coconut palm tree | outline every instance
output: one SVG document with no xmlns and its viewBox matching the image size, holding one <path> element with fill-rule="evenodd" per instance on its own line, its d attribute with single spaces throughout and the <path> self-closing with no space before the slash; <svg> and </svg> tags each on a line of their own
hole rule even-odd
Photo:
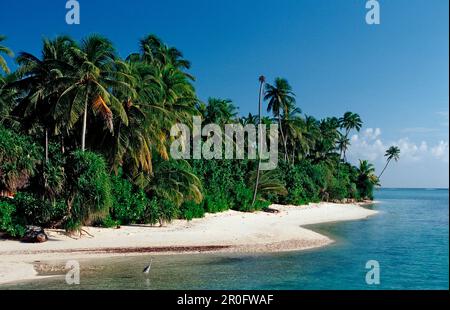
<svg viewBox="0 0 450 310">
<path fill-rule="evenodd" d="M 88 113 L 92 111 L 95 116 L 100 116 L 103 120 L 106 127 L 112 132 L 113 130 L 113 109 L 121 119 L 124 124 L 128 124 L 127 116 L 121 103 L 114 95 L 114 89 L 125 89 L 131 91 L 129 83 L 125 82 L 122 73 L 115 70 L 116 56 L 115 51 L 110 41 L 100 36 L 94 35 L 82 41 L 80 48 L 73 46 L 70 50 L 72 61 L 69 74 L 57 79 L 63 85 L 64 90 L 59 99 L 59 103 L 65 103 L 69 105 L 68 127 L 71 128 L 78 122 L 80 117 L 82 116 L 81 150 L 84 151 L 86 147 L 86 137 Z M 119 80 L 118 76 L 122 76 Z"/>
<path fill-rule="evenodd" d="M 338 156 L 335 151 L 336 149 L 336 142 L 339 137 L 339 130 L 338 132 L 339 124 L 337 117 L 328 117 L 318 122 L 318 134 L 316 135 L 317 139 L 315 145 L 313 157 L 315 162 L 317 163 L 323 160 L 330 160 Z"/>
<path fill-rule="evenodd" d="M 339 124 L 341 128 L 341 129 L 345 129 L 345 132 L 344 137 L 347 138 L 351 130 L 355 129 L 355 130 L 359 132 L 362 126 L 362 121 L 359 115 L 355 113 L 351 112 L 346 112 L 343 117 L 342 116 L 339 120 Z"/>
<path fill-rule="evenodd" d="M 117 172 L 119 166 L 125 166 L 130 176 L 134 178 L 141 172 L 149 174 L 153 173 L 153 164 L 152 164 L 153 152 L 155 149 L 162 158 L 168 159 L 166 132 L 167 128 L 170 128 L 176 114 L 170 111 L 165 107 L 158 100 L 164 96 L 159 93 L 163 91 L 161 83 L 155 75 L 155 71 L 150 65 L 140 61 L 130 60 L 121 64 L 121 70 L 124 76 L 132 76 L 133 78 L 130 84 L 134 91 L 116 92 L 116 97 L 120 99 L 128 119 L 128 125 L 123 124 L 120 119 L 116 119 L 114 135 L 110 137 L 113 141 L 109 141 L 103 148 L 103 152 L 107 153 L 112 162 L 112 168 Z"/>
<path fill-rule="evenodd" d="M 258 124 L 259 122 L 258 131 L 258 150 L 261 151 L 262 145 L 263 145 L 262 138 L 261 126 L 262 124 L 262 103 L 263 93 L 265 81 L 265 77 L 261 75 L 259 78 L 260 87 L 259 88 L 258 112 Z M 261 156 L 258 156 L 258 162 L 255 181 L 254 195 L 253 196 L 252 205 L 253 207 L 256 201 L 258 189 L 260 178 L 261 160 Z"/>
<path fill-rule="evenodd" d="M 268 106 L 267 111 L 273 113 L 274 117 L 278 122 L 280 132 L 284 148 L 284 159 L 287 160 L 288 153 L 287 146 L 287 142 L 285 137 L 283 128 L 282 123 L 282 112 L 284 111 L 285 116 L 289 114 L 288 109 L 295 105 L 295 95 L 292 90 L 292 88 L 289 84 L 287 80 L 282 78 L 276 78 L 274 85 L 266 84 L 264 100 L 268 102 Z"/>
<path fill-rule="evenodd" d="M 386 152 L 384 156 L 387 158 L 387 161 L 385 166 L 382 171 L 378 177 L 379 180 L 383 174 L 391 161 L 394 160 L 397 162 L 399 160 L 400 156 L 400 148 L 396 146 L 391 146 Z"/>
<path fill-rule="evenodd" d="M 6 38 L 6 37 L 4 35 L 0 35 L 0 69 L 4 71 L 7 74 L 11 73 L 7 65 L 6 61 L 2 55 L 3 54 L 4 54 L 12 58 L 13 56 L 14 58 L 14 52 L 13 54 L 12 50 L 5 46 L 1 45 L 1 42 L 7 39 Z"/>
<path fill-rule="evenodd" d="M 154 35 L 148 35 L 140 41 L 140 54 L 141 60 L 147 63 L 162 67 L 170 64 L 176 68 L 191 80 L 196 80 L 193 76 L 182 70 L 190 69 L 191 65 L 189 61 L 183 58 L 183 53 L 174 47 L 170 47 L 163 43 L 161 39 Z"/>
<path fill-rule="evenodd" d="M 235 121 L 238 113 L 236 106 L 232 102 L 232 101 L 228 99 L 209 98 L 203 115 L 205 123 L 213 123 L 221 125 L 227 124 Z"/>
<path fill-rule="evenodd" d="M 376 185 L 379 185 L 379 181 L 375 174 L 375 169 L 373 165 L 366 160 L 359 160 L 359 166 L 357 169 L 357 186 L 361 194 L 363 199 L 369 198 L 372 199 L 372 197 L 369 197 L 373 191 L 373 187 Z"/>
<path fill-rule="evenodd" d="M 287 141 L 287 145 L 288 153 L 290 157 L 291 162 L 294 163 L 297 152 L 299 150 L 308 148 L 308 141 L 304 138 L 305 130 L 305 125 L 304 121 L 300 115 L 302 111 L 296 107 L 289 107 L 287 112 L 290 112 L 287 114 L 283 113 L 283 121 L 285 128 L 285 136 Z"/>
<path fill-rule="evenodd" d="M 12 127 L 19 127 L 21 119 L 10 114 L 15 106 L 17 97 L 18 96 L 17 91 L 9 86 L 9 85 L 16 80 L 16 76 L 14 74 L 10 74 L 5 76 L 0 76 L 0 124 L 8 123 Z"/>
<path fill-rule="evenodd" d="M 346 159 L 346 152 L 348 149 L 350 145 L 350 139 L 341 134 L 337 141 L 337 148 L 339 149 L 340 153 L 340 159 L 342 159 L 345 163 Z"/>
<path fill-rule="evenodd" d="M 48 157 L 49 131 L 53 134 L 59 131 L 59 129 L 66 121 L 60 117 L 65 113 L 65 107 L 57 107 L 58 99 L 62 92 L 62 88 L 58 86 L 57 79 L 63 77 L 69 61 L 68 52 L 75 44 L 71 38 L 65 36 L 61 36 L 52 40 L 44 39 L 41 59 L 31 54 L 23 52 L 19 54 L 17 61 L 20 66 L 16 74 L 22 78 L 9 84 L 23 95 L 14 111 L 26 120 L 23 123 L 26 130 L 42 126 L 45 138 L 45 159 L 48 163 Z"/>
</svg>

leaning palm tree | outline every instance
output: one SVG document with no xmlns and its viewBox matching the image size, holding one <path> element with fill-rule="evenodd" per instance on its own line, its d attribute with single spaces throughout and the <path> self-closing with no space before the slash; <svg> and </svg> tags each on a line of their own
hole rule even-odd
<svg viewBox="0 0 450 310">
<path fill-rule="evenodd" d="M 400 148 L 396 146 L 392 146 L 387 150 L 386 151 L 385 156 L 387 159 L 387 160 L 386 164 L 381 173 L 378 177 L 379 180 L 391 161 L 394 159 L 397 162 L 399 160 L 400 156 Z"/>
<path fill-rule="evenodd" d="M 258 120 L 259 124 L 258 131 L 258 150 L 261 152 L 262 144 L 263 144 L 262 139 L 261 124 L 262 126 L 262 100 L 265 81 L 265 77 L 260 75 L 259 79 L 260 85 L 259 91 L 258 110 Z M 259 152 L 258 160 L 258 164 L 256 174 L 254 193 L 252 203 L 253 207 L 256 201 L 259 183 L 260 176 L 261 160 L 261 153 L 260 154 Z"/>
<path fill-rule="evenodd" d="M 10 72 L 10 71 L 7 65 L 6 61 L 2 55 L 3 54 L 5 54 L 10 57 L 14 57 L 14 52 L 13 54 L 12 50 L 7 47 L 0 44 L 0 69 L 4 71 L 5 73 L 9 74 Z M 3 35 L 0 35 L 0 43 L 6 39 L 7 38 Z"/>
<path fill-rule="evenodd" d="M 115 64 L 116 58 L 115 51 L 110 41 L 100 36 L 94 35 L 82 41 L 81 48 L 75 47 L 71 48 L 71 56 L 73 60 L 72 67 L 69 74 L 59 79 L 64 86 L 64 91 L 60 97 L 59 102 L 68 102 L 69 108 L 68 127 L 71 128 L 76 124 L 81 116 L 83 117 L 82 123 L 81 150 L 84 151 L 86 147 L 87 118 L 89 111 L 102 117 L 107 128 L 112 132 L 113 130 L 113 108 L 124 124 L 128 124 L 127 116 L 121 103 L 114 95 L 113 89 L 130 89 L 130 85 L 122 79 L 117 78 L 120 72 L 115 71 Z"/>
<path fill-rule="evenodd" d="M 345 138 L 347 138 L 350 132 L 350 131 L 354 129 L 359 132 L 362 126 L 362 121 L 359 115 L 355 113 L 351 112 L 346 112 L 343 117 L 342 116 L 339 120 L 339 124 L 341 128 L 341 129 L 345 129 L 345 135 L 344 133 Z"/>
<path fill-rule="evenodd" d="M 268 106 L 267 111 L 272 112 L 275 118 L 278 122 L 285 153 L 284 156 L 285 160 L 287 160 L 288 151 L 287 150 L 287 143 L 282 125 L 282 110 L 287 115 L 286 111 L 289 106 L 295 105 L 295 95 L 292 90 L 292 88 L 289 84 L 287 80 L 282 78 L 276 78 L 274 85 L 266 84 L 264 100 L 268 101 Z"/>
</svg>

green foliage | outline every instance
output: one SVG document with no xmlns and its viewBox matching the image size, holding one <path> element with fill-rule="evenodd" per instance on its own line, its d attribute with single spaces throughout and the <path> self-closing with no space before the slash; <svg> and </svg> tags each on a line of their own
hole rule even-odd
<svg viewBox="0 0 450 310">
<path fill-rule="evenodd" d="M 16 215 L 16 209 L 13 203 L 9 203 L 12 201 L 0 200 L 0 230 L 12 237 L 22 237 L 25 233 L 26 229 L 24 225 L 18 221 L 18 217 Z"/>
<path fill-rule="evenodd" d="M 110 211 L 112 218 L 116 219 L 121 224 L 142 223 L 146 209 L 150 202 L 145 192 L 135 186 L 129 181 L 123 178 L 121 173 L 118 175 L 112 177 L 112 185 L 113 203 Z"/>
<path fill-rule="evenodd" d="M 22 219 L 27 225 L 50 226 L 56 221 L 61 220 L 65 216 L 67 208 L 64 200 L 54 200 L 44 199 L 41 197 L 36 197 L 34 194 L 26 192 L 20 192 L 11 200 L 11 204 L 14 204 L 16 209 L 16 215 Z"/>
<path fill-rule="evenodd" d="M 29 180 L 36 172 L 36 166 L 40 161 L 42 154 L 42 148 L 40 147 L 34 142 L 32 137 L 22 135 L 16 133 L 11 130 L 7 129 L 0 125 L 0 190 L 5 190 L 14 193 L 18 190 L 23 188 L 28 184 Z"/>
<path fill-rule="evenodd" d="M 289 81 L 277 77 L 273 85 L 265 84 L 263 97 L 274 119 L 266 117 L 261 120 L 265 125 L 279 124 L 279 169 L 260 172 L 256 200 L 252 204 L 256 178 L 257 160 L 172 160 L 168 151 L 171 139 L 168 129 L 175 123 L 191 124 L 193 115 L 202 116 L 205 123 L 225 123 L 257 124 L 260 120 L 250 114 L 248 118 L 238 118 L 237 108 L 231 101 L 211 98 L 206 105 L 198 101 L 192 82 L 194 78 L 187 72 L 191 65 L 176 48 L 167 45 L 154 35 L 149 35 L 140 41 L 140 51 L 122 60 L 108 39 L 94 34 L 78 43 L 66 35 L 45 40 L 39 57 L 24 52 L 17 58 L 18 70 L 0 79 L 0 193 L 17 194 L 15 198 L 2 203 L 1 228 L 11 234 L 20 235 L 20 225 L 32 224 L 51 226 L 62 223 L 68 231 L 95 223 L 108 228 L 123 224 L 163 224 L 177 218 L 190 219 L 204 216 L 205 212 L 219 212 L 231 209 L 248 212 L 264 209 L 271 203 L 302 204 L 324 200 L 362 199 L 373 198 L 373 188 L 379 183 L 369 162 L 361 162 L 359 169 L 345 162 L 346 152 L 351 143 L 350 132 L 361 130 L 362 122 L 358 114 L 347 112 L 342 118 L 330 117 L 320 120 L 302 114 Z M 400 150 L 392 147 L 386 154 L 388 160 L 385 169 L 391 160 L 398 160 Z M 48 158 L 44 160 L 43 149 L 48 147 Z M 81 152 L 86 149 L 96 152 Z"/>
<path fill-rule="evenodd" d="M 191 220 L 195 218 L 200 218 L 204 217 L 205 211 L 203 207 L 203 204 L 198 204 L 193 201 L 188 201 L 184 203 L 183 203 L 180 209 L 180 218 L 188 220 Z"/>
<path fill-rule="evenodd" d="M 106 170 L 106 165 L 104 159 L 96 153 L 76 151 L 72 155 L 68 161 L 67 169 L 68 173 L 68 209 L 70 215 L 66 223 L 67 230 L 75 230 L 79 228 L 83 225 L 87 225 L 96 220 L 103 218 L 107 215 L 112 204 L 111 185 L 110 177 Z"/>
</svg>

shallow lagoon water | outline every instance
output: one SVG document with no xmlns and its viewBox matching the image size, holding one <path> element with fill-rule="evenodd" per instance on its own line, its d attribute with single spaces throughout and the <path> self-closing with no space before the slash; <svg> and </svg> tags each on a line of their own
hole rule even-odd
<svg viewBox="0 0 450 310">
<path fill-rule="evenodd" d="M 380 203 L 368 207 L 378 210 L 380 214 L 365 220 L 314 225 L 309 228 L 332 237 L 337 242 L 324 248 L 303 251 L 272 254 L 245 255 L 229 254 L 208 254 L 157 256 L 119 257 L 80 261 L 82 268 L 80 285 L 70 286 L 65 283 L 64 276 L 14 284 L 0 287 L 4 289 L 282 289 L 449 289 L 449 190 L 403 189 L 383 189 L 376 192 L 376 198 Z M 380 285 L 367 285 L 365 279 L 367 270 L 365 266 L 368 260 L 377 260 L 380 265 Z M 151 272 L 147 275 L 142 273 L 142 269 L 152 260 Z"/>
</svg>

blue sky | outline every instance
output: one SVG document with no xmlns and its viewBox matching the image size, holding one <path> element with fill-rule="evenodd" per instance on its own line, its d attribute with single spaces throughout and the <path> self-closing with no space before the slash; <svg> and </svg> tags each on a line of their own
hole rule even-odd
<svg viewBox="0 0 450 310">
<path fill-rule="evenodd" d="M 78 39 L 92 33 L 104 34 L 113 41 L 122 57 L 136 50 L 138 40 L 148 33 L 158 34 L 166 43 L 178 47 L 193 64 L 192 72 L 197 78 L 195 85 L 201 99 L 206 100 L 209 96 L 230 98 L 239 106 L 241 113 L 256 112 L 258 76 L 264 74 L 270 83 L 277 76 L 286 77 L 293 86 L 299 105 L 304 113 L 318 117 L 341 115 L 348 110 L 359 113 L 364 121 L 364 130 L 353 137 L 349 157 L 353 162 L 360 158 L 368 158 L 375 162 L 378 170 L 382 169 L 384 149 L 393 143 L 402 147 L 402 160 L 387 171 L 382 182 L 387 187 L 448 187 L 448 172 L 449 46 L 449 4 L 447 0 L 381 0 L 381 25 L 370 26 L 365 23 L 365 0 L 168 0 L 135 0 L 121 1 L 79 0 L 81 7 L 81 24 L 69 26 L 65 22 L 65 0 L 29 1 L 3 1 L 0 16 L 0 33 L 8 36 L 7 45 L 17 52 L 24 50 L 39 54 L 42 37 L 53 37 L 59 34 L 69 34 Z"/>
</svg>

